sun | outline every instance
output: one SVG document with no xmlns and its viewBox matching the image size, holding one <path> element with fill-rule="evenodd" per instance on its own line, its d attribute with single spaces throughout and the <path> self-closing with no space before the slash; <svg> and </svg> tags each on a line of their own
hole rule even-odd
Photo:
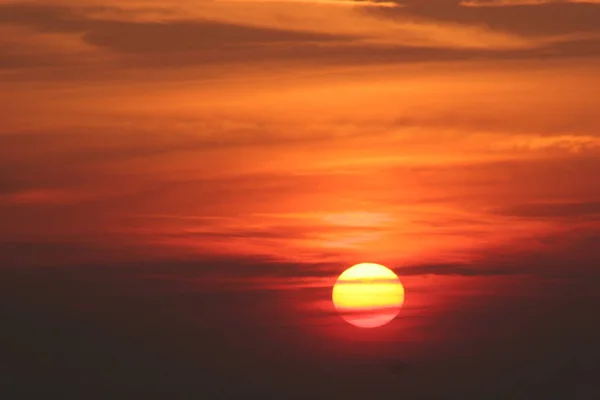
<svg viewBox="0 0 600 400">
<path fill-rule="evenodd" d="M 355 326 L 363 328 L 373 328 L 387 324 L 397 316 L 404 301 L 404 288 L 396 274 L 391 270 L 383 265 L 372 263 L 360 263 L 345 270 L 338 278 L 332 289 L 332 300 L 337 310 L 345 321 Z"/>
</svg>

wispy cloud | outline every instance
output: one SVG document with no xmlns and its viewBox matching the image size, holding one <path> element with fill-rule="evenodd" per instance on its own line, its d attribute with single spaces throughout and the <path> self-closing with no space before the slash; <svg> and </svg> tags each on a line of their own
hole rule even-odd
<svg viewBox="0 0 600 400">
<path fill-rule="evenodd" d="M 42 189 L 30 189 L 4 194 L 0 194 L 0 205 L 64 205 L 75 204 L 99 198 L 104 196 L 92 192 L 81 190 Z"/>
<path fill-rule="evenodd" d="M 501 141 L 496 145 L 500 148 L 519 150 L 541 151 L 546 150 L 560 150 L 577 153 L 576 152 L 592 151 L 600 148 L 600 137 L 589 135 L 513 135 L 505 141 Z"/>
<path fill-rule="evenodd" d="M 528 203 L 510 206 L 494 211 L 502 215 L 522 217 L 525 218 L 548 218 L 565 219 L 579 217 L 589 220 L 600 217 L 600 202 L 595 200 L 590 201 L 565 201 L 543 202 Z"/>
<path fill-rule="evenodd" d="M 525 6 L 530 6 L 550 4 L 563 4 L 567 3 L 574 4 L 600 4 L 600 0 L 463 0 L 460 4 L 467 7 L 502 7 Z"/>
<path fill-rule="evenodd" d="M 339 6 L 358 7 L 388 7 L 393 8 L 402 7 L 402 4 L 392 2 L 364 0 L 217 0 L 218 2 L 233 3 L 290 3 L 294 4 L 298 3 L 301 4 L 319 4 Z"/>
</svg>

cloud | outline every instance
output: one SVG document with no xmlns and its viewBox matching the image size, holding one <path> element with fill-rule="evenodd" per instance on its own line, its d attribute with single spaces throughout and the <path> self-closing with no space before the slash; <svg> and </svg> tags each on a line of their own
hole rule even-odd
<svg viewBox="0 0 600 400">
<path fill-rule="evenodd" d="M 95 58 L 94 46 L 85 43 L 78 37 L 65 33 L 34 32 L 25 27 L 7 24 L 0 27 L 0 68 L 4 69 L 57 67 L 67 65 L 77 65 L 87 63 L 90 58 Z"/>
<path fill-rule="evenodd" d="M 574 202 L 542 202 L 521 204 L 503 208 L 495 211 L 497 213 L 501 215 L 528 218 L 567 218 L 580 217 L 589 219 L 594 216 L 600 216 L 600 201 L 576 201 Z"/>
<path fill-rule="evenodd" d="M 255 4 L 264 3 L 271 3 L 312 4 L 317 4 L 338 6 L 345 7 L 354 7 L 358 8 L 365 7 L 379 7 L 383 8 L 388 7 L 394 8 L 403 6 L 401 4 L 394 2 L 377 1 L 367 0 L 217 0 L 218 2 L 229 3 L 251 3 Z"/>
<path fill-rule="evenodd" d="M 99 197 L 97 194 L 80 190 L 43 189 L 30 189 L 15 192 L 0 194 L 0 205 L 62 205 L 75 204 L 95 199 Z"/>
<path fill-rule="evenodd" d="M 504 141 L 500 141 L 496 146 L 499 148 L 518 150 L 540 151 L 547 150 L 560 150 L 574 153 L 592 151 L 600 149 L 600 137 L 592 135 L 522 135 L 516 134 L 508 138 Z"/>
<path fill-rule="evenodd" d="M 139 53 L 152 52 L 165 53 L 212 49 L 231 43 L 242 45 L 296 41 L 331 40 L 335 38 L 326 33 L 298 32 L 277 29 L 273 27 L 253 27 L 222 22 L 185 20 L 162 22 L 148 22 L 124 21 L 96 18 L 74 9 L 59 7 L 27 6 L 15 4 L 0 6 L 0 22 L 18 26 L 27 26 L 41 32 L 83 34 L 82 39 L 89 44 L 129 53 Z"/>
<path fill-rule="evenodd" d="M 532 16 L 519 13 L 507 15 L 469 13 L 479 7 L 449 7 L 442 1 L 439 7 L 422 7 L 409 1 L 405 7 L 356 6 L 289 2 L 186 2 L 130 2 L 126 4 L 103 0 L 83 2 L 74 8 L 69 1 L 0 3 L 0 21 L 10 30 L 22 33 L 4 35 L 4 43 L 0 38 L 0 68 L 24 72 L 30 67 L 51 74 L 52 79 L 73 79 L 93 76 L 101 78 L 124 72 L 124 67 L 148 70 L 191 66 L 214 73 L 224 73 L 242 62 L 246 68 L 263 63 L 298 65 L 353 64 L 453 60 L 480 58 L 521 58 L 581 56 L 599 54 L 596 11 L 578 13 L 567 9 L 561 21 L 553 21 L 553 14 L 536 16 L 536 24 L 530 24 Z M 56 72 L 58 67 L 70 70 L 69 74 Z M 36 80 L 45 76 L 37 71 Z"/>
<path fill-rule="evenodd" d="M 105 237 L 101 239 L 81 232 L 77 237 L 66 237 L 57 234 L 52 237 L 47 237 L 42 240 L 37 240 L 33 238 L 25 239 L 14 238 L 8 239 L 4 238 L 0 239 L 0 270 L 18 270 L 22 268 L 72 267 L 90 265 L 104 264 L 108 266 L 120 261 L 130 261 L 136 258 L 132 253 L 135 247 L 122 242 L 117 245 Z M 103 268 L 97 271 L 107 271 Z"/>
<path fill-rule="evenodd" d="M 563 3 L 576 4 L 600 4 L 600 0 L 465 0 L 460 3 L 461 6 L 470 7 L 505 7 L 528 6 L 534 6 L 538 5 Z"/>
<path fill-rule="evenodd" d="M 223 46 L 244 46 L 260 44 L 281 44 L 297 42 L 312 43 L 342 42 L 346 45 L 400 46 L 434 48 L 506 50 L 532 48 L 557 41 L 553 38 L 532 40 L 502 32 L 494 32 L 476 25 L 470 26 L 423 20 L 409 15 L 392 16 L 358 12 L 354 10 L 321 4 L 316 7 L 286 2 L 279 7 L 277 2 L 264 7 L 259 3 L 248 3 L 230 4 L 219 2 L 201 2 L 192 17 L 175 19 L 169 17 L 153 21 L 122 18 L 129 14 L 107 13 L 106 7 L 99 12 L 93 8 L 80 7 L 76 9 L 56 6 L 5 4 L 0 7 L 0 21 L 10 25 L 27 26 L 40 32 L 80 34 L 83 40 L 89 44 L 126 53 L 134 53 L 207 51 L 218 52 L 223 50 Z M 472 40 L 473 35 L 478 37 L 477 41 Z M 270 50 L 278 52 L 276 47 Z"/>
<path fill-rule="evenodd" d="M 417 276 L 430 275 L 453 276 L 473 277 L 482 276 L 518 275 L 525 275 L 532 272 L 522 268 L 489 266 L 484 264 L 479 266 L 470 264 L 434 264 L 430 265 L 426 265 L 410 266 L 396 269 L 401 276 Z"/>
<path fill-rule="evenodd" d="M 319 32 L 359 38 L 358 42 L 376 45 L 387 45 L 462 49 L 464 48 L 498 50 L 534 48 L 548 43 L 544 41 L 531 40 L 504 32 L 490 30 L 476 24 L 470 25 L 445 23 L 421 18 L 413 14 L 393 9 L 387 14 L 385 9 L 375 12 L 356 12 L 352 9 L 320 8 L 309 7 L 297 8 L 288 3 L 280 8 L 264 8 L 253 5 L 233 11 L 211 6 L 203 10 L 204 16 L 210 20 L 241 24 L 249 24 L 261 26 L 283 27 L 295 31 L 304 31 Z M 285 15 L 284 24 L 277 16 Z M 477 41 L 472 40 L 474 34 L 478 37 Z"/>
<path fill-rule="evenodd" d="M 600 18 L 600 8 L 596 3 L 546 2 L 534 6 L 510 7 L 511 6 L 485 7 L 486 4 L 492 5 L 497 3 L 493 1 L 471 2 L 471 5 L 477 4 L 483 6 L 465 6 L 456 1 L 437 0 L 434 7 L 430 2 L 415 1 L 408 4 L 406 9 L 412 14 L 433 20 L 451 22 L 462 24 L 483 24 L 494 30 L 509 32 L 526 37 L 535 37 L 590 34 L 595 35 L 600 31 L 600 26 L 597 22 Z M 509 3 L 501 1 L 501 4 Z M 575 37 L 572 41 L 578 41 Z M 597 54 L 596 51 L 589 54 Z"/>
</svg>

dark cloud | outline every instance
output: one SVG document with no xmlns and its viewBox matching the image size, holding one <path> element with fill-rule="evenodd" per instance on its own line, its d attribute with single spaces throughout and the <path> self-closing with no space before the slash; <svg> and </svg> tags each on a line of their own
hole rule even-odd
<svg viewBox="0 0 600 400">
<path fill-rule="evenodd" d="M 89 236 L 80 240 L 44 241 L 24 241 L 0 242 L 0 264 L 5 271 L 17 268 L 40 268 L 48 273 L 69 275 L 78 270 L 93 277 L 120 275 L 132 277 L 176 281 L 189 285 L 196 285 L 198 281 L 219 282 L 225 279 L 232 288 L 249 288 L 253 279 L 269 278 L 294 279 L 337 277 L 343 266 L 335 260 L 339 253 L 323 251 L 319 254 L 312 254 L 312 259 L 325 261 L 292 262 L 283 260 L 276 256 L 262 255 L 206 255 L 202 256 L 180 253 L 176 259 L 169 255 L 152 254 L 147 247 L 117 238 L 110 239 L 104 236 L 101 240 Z M 596 260 L 600 259 L 600 253 L 594 250 L 600 241 L 597 234 L 591 233 L 577 237 L 555 238 L 549 242 L 550 250 L 532 251 L 522 251 L 504 254 L 500 251 L 474 252 L 475 260 L 462 263 L 449 263 L 397 266 L 389 265 L 399 276 L 424 276 L 428 275 L 473 277 L 486 276 L 529 275 L 543 277 L 578 277 L 593 271 Z M 577 267 L 565 272 L 564 262 L 577 263 Z M 230 237 L 223 235 L 223 240 L 236 240 Z"/>
<path fill-rule="evenodd" d="M 578 202 L 541 203 L 531 203 L 521 204 L 503 208 L 495 211 L 496 213 L 502 215 L 529 218 L 559 218 L 582 217 L 592 217 L 600 214 L 600 201 L 582 201 Z"/>
<path fill-rule="evenodd" d="M 533 36 L 591 32 L 600 33 L 600 4 L 590 4 L 562 2 L 523 6 L 489 8 L 485 7 L 466 7 L 460 5 L 460 1 L 452 0 L 437 0 L 424 2 L 417 0 L 409 0 L 406 5 L 406 12 L 413 15 L 429 18 L 438 21 L 480 25 L 513 33 Z"/>
<path fill-rule="evenodd" d="M 8 271 L 29 270 L 61 277 L 76 274 L 96 279 L 118 276 L 140 279 L 157 277 L 166 281 L 177 281 L 187 285 L 197 285 L 198 281 L 209 282 L 213 281 L 231 280 L 231 288 L 244 287 L 244 280 L 255 278 L 295 278 L 331 276 L 339 272 L 339 267 L 334 266 L 331 262 L 308 262 L 304 263 L 285 261 L 269 255 L 191 255 L 179 252 L 177 256 L 152 254 L 147 245 L 141 245 L 123 238 L 98 237 L 82 234 L 79 239 L 69 238 L 50 240 L 17 240 L 0 242 L 0 270 Z M 340 254 L 323 251 L 319 255 L 323 260 Z M 225 290 L 225 286 L 218 289 Z"/>
<path fill-rule="evenodd" d="M 90 236 L 82 234 L 79 239 L 75 238 L 63 238 L 57 239 L 49 238 L 45 240 L 20 240 L 16 239 L 0 241 L 0 269 L 7 269 L 27 267 L 69 267 L 101 263 L 114 263 L 119 260 L 136 259 L 146 250 L 131 243 L 116 243 L 114 239 L 104 237 Z"/>
<path fill-rule="evenodd" d="M 83 39 L 90 44 L 111 49 L 115 51 L 129 53 L 172 53 L 218 49 L 224 46 L 263 45 L 270 43 L 283 43 L 293 41 L 323 41 L 338 40 L 333 35 L 297 32 L 265 28 L 251 27 L 208 21 L 173 21 L 162 23 L 138 22 L 127 22 L 89 18 L 73 9 L 47 6 L 30 6 L 14 4 L 6 4 L 0 7 L 0 22 L 14 25 L 27 26 L 41 32 L 66 33 L 83 33 Z"/>
<path fill-rule="evenodd" d="M 513 275 L 528 274 L 529 271 L 522 268 L 514 268 L 509 266 L 501 267 L 485 265 L 485 261 L 482 261 L 480 265 L 472 265 L 471 263 L 459 264 L 447 264 L 411 266 L 398 269 L 397 273 L 403 276 L 434 275 L 451 276 L 463 276 L 467 277 L 484 276 Z"/>
<path fill-rule="evenodd" d="M 0 47 L 0 69 L 27 69 L 37 67 L 54 67 L 68 65 L 72 65 L 75 60 L 72 57 L 67 60 L 62 60 L 58 57 L 46 54 L 44 55 L 29 53 L 24 52 L 11 46 L 4 45 Z"/>
<path fill-rule="evenodd" d="M 215 227 L 212 232 L 208 226 L 206 231 L 183 232 L 173 235 L 173 237 L 180 238 L 191 239 L 195 238 L 213 241 L 214 240 L 259 239 L 293 240 L 302 239 L 314 239 L 321 235 L 337 235 L 339 236 L 366 233 L 381 232 L 387 229 L 383 227 L 369 226 L 357 226 L 313 225 L 308 223 L 304 224 L 273 225 L 260 229 L 244 229 Z"/>
<path fill-rule="evenodd" d="M 29 27 L 39 32 L 82 34 L 86 43 L 120 53 L 124 57 L 120 64 L 162 67 L 189 65 L 203 65 L 207 63 L 232 62 L 243 60 L 294 60 L 298 62 L 342 62 L 359 63 L 404 62 L 434 60 L 456 60 L 482 56 L 480 51 L 425 48 L 405 46 L 384 47 L 355 44 L 346 46 L 356 38 L 306 32 L 299 32 L 237 25 L 208 21 L 173 21 L 157 23 L 145 22 L 128 22 L 105 19 L 89 18 L 75 8 L 5 4 L 0 6 L 0 23 Z M 66 62 L 63 56 L 54 58 L 37 54 L 20 54 L 16 48 L 4 53 L 4 61 L 0 64 L 5 68 L 17 68 L 21 66 L 41 66 L 48 63 L 60 65 Z M 344 41 L 347 45 L 327 45 L 337 41 Z"/>
<path fill-rule="evenodd" d="M 173 20 L 165 22 L 138 22 L 86 16 L 77 8 L 7 4 L 0 6 L 0 23 L 22 26 L 44 33 L 70 33 L 78 35 L 88 44 L 120 55 L 116 64 L 111 60 L 104 60 L 105 67 L 143 66 L 148 67 L 169 67 L 245 61 L 291 61 L 304 64 L 325 63 L 377 64 L 388 63 L 480 59 L 496 59 L 581 56 L 599 55 L 598 39 L 585 37 L 586 33 L 600 32 L 596 23 L 600 16 L 600 8 L 592 5 L 584 10 L 573 4 L 562 5 L 566 8 L 547 13 L 543 7 L 531 11 L 489 10 L 471 7 L 460 7 L 454 2 L 435 2 L 429 6 L 419 2 L 410 4 L 403 11 L 385 10 L 363 10 L 382 18 L 411 19 L 415 17 L 423 17 L 435 21 L 487 26 L 507 32 L 534 36 L 573 33 L 585 36 L 535 49 L 517 50 L 456 49 L 412 46 L 408 45 L 372 45 L 359 43 L 356 37 L 245 26 L 204 20 Z M 9 48 L 0 60 L 0 67 L 7 69 L 67 65 L 74 66 L 82 64 L 83 60 L 63 55 L 24 53 L 19 49 Z M 88 76 L 95 67 L 89 64 L 81 74 Z M 95 72 L 99 77 L 107 74 L 105 68 Z M 120 10 L 116 8 L 110 10 L 113 15 Z"/>
</svg>

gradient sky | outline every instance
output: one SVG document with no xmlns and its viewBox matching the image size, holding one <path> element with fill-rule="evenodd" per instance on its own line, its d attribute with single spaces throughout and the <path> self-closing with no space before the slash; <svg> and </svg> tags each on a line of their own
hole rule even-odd
<svg viewBox="0 0 600 400">
<path fill-rule="evenodd" d="M 524 396 L 566 395 L 584 399 L 594 388 L 585 378 L 600 365 L 597 316 L 600 251 L 600 2 L 595 0 L 417 0 L 374 2 L 335 0 L 0 0 L 0 260 L 5 316 L 13 317 L 14 336 L 38 338 L 39 328 L 53 331 L 39 349 L 69 346 L 67 327 L 80 326 L 87 349 L 103 342 L 105 354 L 130 354 L 129 361 L 152 359 L 174 377 L 160 388 L 178 387 L 202 395 L 242 398 L 255 395 L 279 397 L 293 388 L 298 398 L 385 398 L 390 393 L 446 399 L 455 394 L 479 396 L 519 389 Z M 396 322 L 367 334 L 344 324 L 330 304 L 330 286 L 345 268 L 364 261 L 383 263 L 397 272 L 406 288 L 406 303 Z M 13 358 L 39 366 L 39 371 L 53 370 L 54 363 L 23 344 L 13 346 Z M 125 380 L 114 387 L 148 388 L 139 363 L 133 369 L 141 381 Z M 102 342 L 105 333 L 122 331 L 133 338 Z M 68 365 L 91 359 L 73 350 Z M 28 382 L 27 373 L 14 372 L 14 382 Z M 132 337 L 147 338 L 145 348 Z"/>
</svg>

